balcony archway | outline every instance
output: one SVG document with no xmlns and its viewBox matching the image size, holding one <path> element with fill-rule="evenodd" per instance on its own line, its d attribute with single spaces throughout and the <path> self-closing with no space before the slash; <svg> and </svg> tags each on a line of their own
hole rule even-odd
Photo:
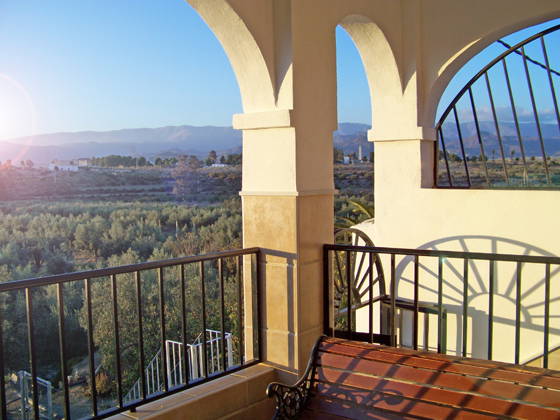
<svg viewBox="0 0 560 420">
<path fill-rule="evenodd" d="M 465 84 L 442 113 L 436 127 L 439 141 L 437 187 L 496 188 L 558 188 L 557 163 L 552 158 L 556 151 L 555 141 L 560 135 L 560 119 L 557 89 L 560 74 L 556 69 L 560 31 L 560 26 L 557 21 L 551 21 L 543 31 L 542 26 L 529 28 L 497 41 L 470 63 L 473 68 L 477 67 L 478 73 Z M 469 69 L 465 67 L 457 74 L 455 82 L 464 79 Z M 482 68 L 481 62 L 495 56 Z"/>
<path fill-rule="evenodd" d="M 260 112 L 273 109 L 275 104 L 275 90 L 270 65 L 246 23 L 226 0 L 207 1 L 203 0 L 186 0 L 199 14 L 219 40 L 229 59 L 237 79 L 240 88 L 244 112 Z"/>
<path fill-rule="evenodd" d="M 473 41 L 467 45 L 463 45 L 455 51 L 453 55 L 449 57 L 447 61 L 441 65 L 436 74 L 438 74 L 433 83 L 428 94 L 423 114 L 423 119 L 424 123 L 430 126 L 435 123 L 437 110 L 440 99 L 450 82 L 460 69 L 464 66 L 474 57 L 494 42 L 503 37 L 528 27 L 549 21 L 560 17 L 560 9 L 555 11 L 537 15 L 529 16 L 524 19 L 511 22 L 499 28 L 486 33 L 482 33 Z"/>
<path fill-rule="evenodd" d="M 394 113 L 400 108 L 403 89 L 399 70 L 393 49 L 381 28 L 369 18 L 361 15 L 350 15 L 341 20 L 340 25 L 348 34 L 354 43 L 360 55 L 369 86 L 369 92 L 371 101 L 372 115 L 371 119 L 373 129 L 382 132 L 394 119 Z"/>
</svg>

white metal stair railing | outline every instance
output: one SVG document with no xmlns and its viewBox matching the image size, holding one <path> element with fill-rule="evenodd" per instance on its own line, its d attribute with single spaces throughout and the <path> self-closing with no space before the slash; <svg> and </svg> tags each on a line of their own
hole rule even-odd
<svg viewBox="0 0 560 420">
<path fill-rule="evenodd" d="M 168 388 L 172 388 L 185 384 L 186 377 L 183 364 L 184 352 L 184 347 L 183 343 L 171 340 L 165 340 Z M 208 375 L 224 371 L 222 352 L 222 341 L 221 332 L 207 329 L 206 332 L 207 338 L 206 342 Z M 189 382 L 204 378 L 204 346 L 201 340 L 202 332 L 192 344 L 187 344 L 188 348 L 187 352 L 189 371 Z M 163 390 L 163 365 L 160 348 L 145 369 L 145 380 L 146 396 L 150 395 Z M 142 399 L 141 382 L 139 378 L 122 400 L 125 404 Z M 227 367 L 233 367 L 233 349 L 231 333 L 225 332 Z"/>
<path fill-rule="evenodd" d="M 20 389 L 21 405 L 21 416 L 22 420 L 27 420 L 33 418 L 32 407 L 33 409 L 33 396 L 32 375 L 23 369 L 17 372 L 18 381 Z M 37 381 L 39 397 L 39 416 L 44 419 L 51 420 L 53 419 L 53 409 L 52 392 L 53 388 L 51 382 L 37 376 Z"/>
</svg>

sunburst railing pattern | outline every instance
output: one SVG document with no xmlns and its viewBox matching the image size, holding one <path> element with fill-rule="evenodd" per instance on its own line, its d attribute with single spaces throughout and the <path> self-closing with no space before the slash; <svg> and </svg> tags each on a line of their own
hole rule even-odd
<svg viewBox="0 0 560 420">
<path fill-rule="evenodd" d="M 542 367 L 548 367 L 550 353 L 560 346 L 560 312 L 557 303 L 560 292 L 560 257 L 432 250 L 387 248 L 346 245 L 324 245 L 325 335 L 410 348 L 430 350 L 466 357 L 483 358 L 521 364 L 540 360 Z M 377 294 L 374 287 L 380 263 L 385 267 L 386 295 Z"/>
</svg>

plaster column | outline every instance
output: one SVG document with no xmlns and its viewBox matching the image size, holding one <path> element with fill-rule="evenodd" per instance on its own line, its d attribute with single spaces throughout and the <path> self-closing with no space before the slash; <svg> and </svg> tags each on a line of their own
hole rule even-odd
<svg viewBox="0 0 560 420">
<path fill-rule="evenodd" d="M 261 292 L 263 355 L 265 361 L 287 373 L 301 373 L 306 365 L 311 347 L 322 331 L 323 320 L 322 293 L 322 245 L 333 241 L 333 180 L 322 178 L 326 188 L 321 189 L 313 188 L 304 179 L 318 170 L 313 148 L 301 147 L 304 139 L 298 135 L 300 130 L 294 126 L 292 110 L 278 110 L 269 112 L 235 115 L 234 127 L 243 130 L 243 188 L 242 193 L 244 247 L 262 247 L 263 253 L 260 264 L 262 276 Z M 317 130 L 320 137 L 330 138 L 331 127 Z M 322 155 L 323 162 L 332 162 L 332 149 L 330 157 Z M 245 317 L 248 328 L 252 328 L 250 317 Z"/>
<path fill-rule="evenodd" d="M 434 184 L 434 173 L 433 169 L 435 136 L 431 138 L 401 139 L 395 140 L 375 138 L 370 130 L 369 139 L 374 142 L 375 151 L 374 156 L 375 178 L 374 190 L 376 207 L 375 232 L 373 233 L 376 243 L 380 246 L 389 246 L 393 241 L 387 231 L 383 228 L 386 221 L 392 220 L 395 213 L 395 209 L 404 206 L 410 211 L 410 197 L 415 196 L 420 188 L 432 188 Z"/>
</svg>

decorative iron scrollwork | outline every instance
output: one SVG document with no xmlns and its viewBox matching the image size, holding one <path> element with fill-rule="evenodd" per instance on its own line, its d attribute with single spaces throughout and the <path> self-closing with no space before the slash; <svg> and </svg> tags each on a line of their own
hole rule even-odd
<svg viewBox="0 0 560 420">
<path fill-rule="evenodd" d="M 292 386 L 276 382 L 270 383 L 267 388 L 266 395 L 270 398 L 274 398 L 276 402 L 276 410 L 273 418 L 276 420 L 297 420 L 305 408 L 310 398 L 313 394 L 315 384 L 316 362 L 319 345 L 324 337 L 320 337 L 317 341 L 312 350 L 311 356 L 303 376 Z"/>
</svg>

